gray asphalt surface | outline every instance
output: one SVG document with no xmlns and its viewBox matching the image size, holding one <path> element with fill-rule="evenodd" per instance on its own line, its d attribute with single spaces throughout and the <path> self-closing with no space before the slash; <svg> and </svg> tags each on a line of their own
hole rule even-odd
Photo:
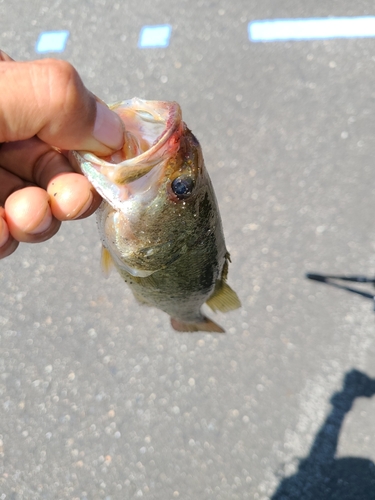
<svg viewBox="0 0 375 500">
<path fill-rule="evenodd" d="M 39 32 L 64 28 L 71 31 L 66 50 L 58 56 L 74 64 L 89 88 L 108 103 L 132 97 L 179 101 L 186 122 L 200 141 L 220 205 L 227 242 L 232 258 L 228 281 L 242 299 L 243 309 L 215 319 L 228 330 L 226 335 L 178 334 L 171 330 L 168 317 L 160 311 L 139 307 L 117 273 L 104 280 L 99 267 L 99 242 L 94 219 L 65 224 L 53 240 L 34 246 L 22 245 L 16 253 L 0 263 L 0 499 L 144 499 L 256 500 L 321 499 L 366 500 L 375 499 L 375 389 L 374 311 L 371 299 L 304 278 L 306 272 L 375 276 L 374 199 L 374 99 L 375 39 L 363 39 L 254 44 L 247 40 L 247 23 L 254 19 L 369 15 L 374 11 L 371 1 L 298 2 L 212 1 L 53 1 L 0 0 L 0 47 L 20 60 L 39 58 L 34 49 Z M 171 23 L 172 35 L 168 49 L 140 49 L 136 45 L 142 25 Z M 371 286 L 352 285 L 371 293 Z"/>
</svg>

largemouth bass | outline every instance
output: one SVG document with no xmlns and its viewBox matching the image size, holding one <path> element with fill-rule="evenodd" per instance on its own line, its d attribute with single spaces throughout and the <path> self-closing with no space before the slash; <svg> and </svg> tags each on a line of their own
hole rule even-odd
<svg viewBox="0 0 375 500">
<path fill-rule="evenodd" d="M 98 227 L 102 242 L 102 267 L 107 274 L 113 264 L 130 287 L 136 299 L 143 304 L 156 307 L 170 315 L 173 328 L 178 331 L 197 331 L 224 332 L 222 328 L 203 314 L 200 309 L 205 302 L 213 311 L 229 311 L 240 307 L 240 302 L 236 294 L 226 283 L 230 258 L 226 249 L 218 206 L 209 176 L 205 167 L 200 144 L 182 120 L 180 107 L 176 102 L 146 101 L 136 98 L 109 106 L 121 117 L 124 124 L 125 142 L 124 149 L 102 159 L 88 152 L 72 152 L 83 172 L 104 199 L 96 213 Z"/>
</svg>

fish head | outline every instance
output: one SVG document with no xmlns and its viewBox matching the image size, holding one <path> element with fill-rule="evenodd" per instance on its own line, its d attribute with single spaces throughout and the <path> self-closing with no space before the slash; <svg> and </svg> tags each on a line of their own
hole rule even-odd
<svg viewBox="0 0 375 500">
<path fill-rule="evenodd" d="M 214 206 L 216 202 L 210 181 L 204 165 L 202 151 L 198 141 L 182 120 L 180 107 L 176 102 L 146 101 L 137 98 L 110 106 L 121 117 L 124 124 L 125 148 L 103 159 L 87 152 L 72 152 L 82 171 L 105 200 L 97 212 L 98 225 L 104 247 L 108 250 L 117 267 L 135 276 L 144 277 L 166 267 L 194 245 L 199 244 L 215 225 L 219 216 Z"/>
</svg>

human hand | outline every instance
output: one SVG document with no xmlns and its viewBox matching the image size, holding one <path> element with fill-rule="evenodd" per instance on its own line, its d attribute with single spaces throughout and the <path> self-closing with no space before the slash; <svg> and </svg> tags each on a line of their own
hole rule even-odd
<svg viewBox="0 0 375 500">
<path fill-rule="evenodd" d="M 123 129 L 120 118 L 85 88 L 76 70 L 67 62 L 49 59 L 29 62 L 16 62 L 0 50 L 0 259 L 14 252 L 20 242 L 34 243 L 47 240 L 57 232 L 62 221 L 86 217 L 92 214 L 100 204 L 100 197 L 85 177 L 76 171 L 77 167 L 70 164 L 63 151 L 72 150 L 86 150 L 104 156 L 123 147 Z"/>
</svg>

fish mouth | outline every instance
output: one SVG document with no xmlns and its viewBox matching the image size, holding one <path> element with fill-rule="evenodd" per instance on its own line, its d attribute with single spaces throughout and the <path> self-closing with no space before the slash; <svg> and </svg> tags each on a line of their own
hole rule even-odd
<svg viewBox="0 0 375 500">
<path fill-rule="evenodd" d="M 122 188 L 146 175 L 156 166 L 179 149 L 179 139 L 182 133 L 183 125 L 180 106 L 175 102 L 153 101 L 147 101 L 137 98 L 109 105 L 111 109 L 119 115 L 124 125 L 125 144 L 122 150 L 118 151 L 111 155 L 102 158 L 86 151 L 74 151 L 73 155 L 78 162 L 82 171 L 102 196 L 113 205 L 113 197 L 127 190 Z"/>
</svg>

